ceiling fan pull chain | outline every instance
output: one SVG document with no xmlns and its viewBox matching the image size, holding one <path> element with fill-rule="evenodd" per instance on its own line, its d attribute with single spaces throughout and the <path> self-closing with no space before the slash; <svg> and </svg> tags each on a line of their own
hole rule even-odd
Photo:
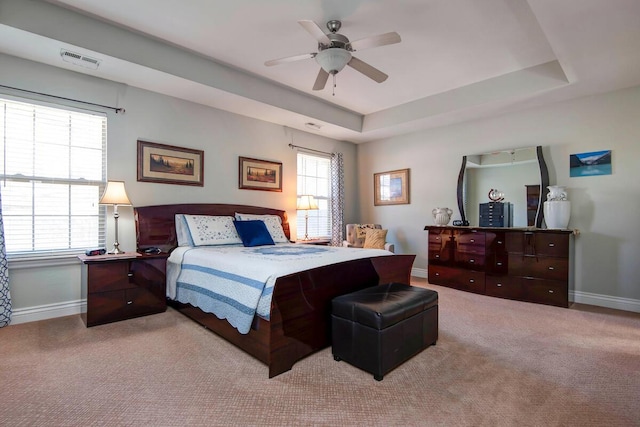
<svg viewBox="0 0 640 427">
<path fill-rule="evenodd" d="M 334 73 L 333 76 L 333 91 L 332 95 L 335 96 L 336 79 L 336 74 L 338 73 Z"/>
</svg>

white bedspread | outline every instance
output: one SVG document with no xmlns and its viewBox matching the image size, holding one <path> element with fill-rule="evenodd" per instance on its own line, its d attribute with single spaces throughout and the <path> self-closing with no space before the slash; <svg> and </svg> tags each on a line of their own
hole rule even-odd
<svg viewBox="0 0 640 427">
<path fill-rule="evenodd" d="M 273 286 L 278 277 L 322 266 L 350 260 L 372 257 L 394 255 L 387 250 L 336 247 L 296 244 L 278 244 L 274 246 L 247 247 L 236 245 L 197 247 L 178 247 L 170 255 L 167 265 L 167 297 L 185 303 L 189 303 L 228 321 L 243 334 L 248 333 L 255 314 L 269 320 Z"/>
</svg>

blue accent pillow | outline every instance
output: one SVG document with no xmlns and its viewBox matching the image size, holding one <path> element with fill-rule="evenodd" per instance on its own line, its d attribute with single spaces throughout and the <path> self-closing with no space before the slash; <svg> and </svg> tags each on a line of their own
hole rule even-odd
<svg viewBox="0 0 640 427">
<path fill-rule="evenodd" d="M 266 245 L 275 245 L 275 244 L 263 220 L 247 220 L 245 221 L 234 221 L 235 228 L 242 242 L 245 247 L 250 247 Z"/>
</svg>

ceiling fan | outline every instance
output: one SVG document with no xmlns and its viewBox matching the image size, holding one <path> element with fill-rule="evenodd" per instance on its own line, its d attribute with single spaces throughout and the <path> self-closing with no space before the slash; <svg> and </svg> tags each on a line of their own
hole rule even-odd
<svg viewBox="0 0 640 427">
<path fill-rule="evenodd" d="M 354 51 L 397 43 L 401 41 L 399 34 L 395 32 L 386 33 L 357 40 L 352 42 L 345 36 L 338 33 L 342 25 L 340 20 L 329 20 L 326 25 L 330 32 L 326 34 L 313 20 L 300 20 L 299 24 L 318 41 L 318 52 L 303 54 L 267 61 L 264 66 L 271 66 L 306 59 L 314 58 L 321 67 L 312 90 L 323 90 L 330 74 L 334 77 L 334 88 L 335 86 L 335 75 L 348 65 L 376 82 L 383 83 L 389 76 L 352 55 Z"/>
</svg>

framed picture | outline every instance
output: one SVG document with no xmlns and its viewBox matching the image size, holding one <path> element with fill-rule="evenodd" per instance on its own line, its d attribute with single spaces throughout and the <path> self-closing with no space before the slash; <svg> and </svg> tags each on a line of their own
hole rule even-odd
<svg viewBox="0 0 640 427">
<path fill-rule="evenodd" d="M 382 205 L 409 204 L 409 169 L 402 169 L 393 171 L 377 173 L 374 174 L 374 206 Z"/>
<path fill-rule="evenodd" d="M 174 146 L 138 140 L 138 148 L 137 181 L 199 186 L 203 186 L 204 182 L 203 175 L 204 155 L 204 151 L 190 149 Z"/>
<path fill-rule="evenodd" d="M 602 151 L 579 153 L 570 155 L 570 177 L 581 177 L 601 175 L 612 175 L 612 165 L 611 161 L 612 157 L 612 150 L 600 150 Z"/>
<path fill-rule="evenodd" d="M 282 163 L 243 157 L 239 157 L 239 189 L 245 189 L 282 192 Z"/>
</svg>

